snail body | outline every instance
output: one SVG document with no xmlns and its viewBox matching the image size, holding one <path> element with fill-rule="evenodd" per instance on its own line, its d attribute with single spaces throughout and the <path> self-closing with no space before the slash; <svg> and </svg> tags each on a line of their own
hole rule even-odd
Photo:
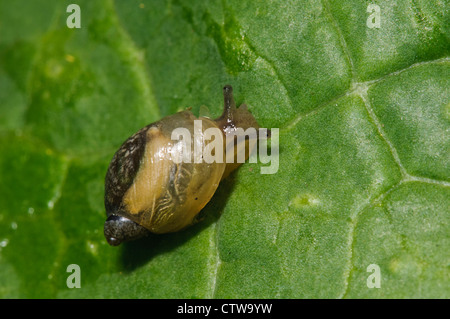
<svg viewBox="0 0 450 319">
<path fill-rule="evenodd" d="M 107 216 L 104 227 L 105 237 L 109 244 L 115 246 L 123 242 L 143 237 L 151 233 L 161 234 L 178 231 L 192 224 L 198 213 L 209 201 L 215 192 L 221 180 L 242 163 L 227 163 L 223 161 L 208 163 L 204 161 L 195 162 L 173 161 L 174 156 L 182 155 L 171 137 L 174 130 L 181 127 L 188 130 L 194 138 L 189 143 L 195 145 L 208 128 L 218 128 L 225 137 L 233 133 L 236 128 L 259 128 L 258 124 L 245 105 L 236 108 L 232 93 L 232 87 L 228 85 L 223 88 L 224 100 L 224 110 L 222 115 L 215 120 L 205 117 L 196 118 L 190 111 L 183 111 L 164 118 L 143 128 L 126 140 L 115 154 L 109 166 L 105 180 L 105 205 Z M 201 120 L 201 132 L 195 132 L 194 120 Z"/>
</svg>

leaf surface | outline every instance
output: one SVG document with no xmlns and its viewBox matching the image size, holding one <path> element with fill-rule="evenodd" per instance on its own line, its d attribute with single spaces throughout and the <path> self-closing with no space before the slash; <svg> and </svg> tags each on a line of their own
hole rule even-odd
<svg viewBox="0 0 450 319">
<path fill-rule="evenodd" d="M 450 144 L 449 13 L 446 1 L 376 1 L 380 9 L 380 28 L 368 28 L 367 3 L 355 0 L 289 1 L 77 1 L 81 9 L 81 29 L 69 29 L 66 25 L 68 1 L 0 1 L 0 298 L 449 298 L 450 224 Z M 191 106 L 195 115 L 206 105 L 214 118 L 221 113 L 223 100 L 221 87 L 232 84 L 238 105 L 245 103 L 263 128 L 280 128 L 279 145 L 279 170 L 274 174 L 261 174 L 262 163 L 247 163 L 220 184 L 219 189 L 204 210 L 205 221 L 175 234 L 154 236 L 118 247 L 109 247 L 103 236 L 104 208 L 104 177 L 111 157 L 125 139 L 145 125 Z M 68 289 L 66 282 L 69 264 L 79 264 L 81 271 L 81 289 Z M 381 288 L 369 288 L 370 264 L 380 267 Z"/>
</svg>

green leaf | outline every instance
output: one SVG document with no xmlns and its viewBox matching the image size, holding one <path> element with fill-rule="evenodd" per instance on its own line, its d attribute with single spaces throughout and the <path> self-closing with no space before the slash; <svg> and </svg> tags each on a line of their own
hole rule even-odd
<svg viewBox="0 0 450 319">
<path fill-rule="evenodd" d="M 450 252 L 450 104 L 449 13 L 446 1 L 292 1 L 76 1 L 81 10 L 81 28 L 68 29 L 66 7 L 74 1 L 0 1 L 0 298 L 450 298 Z M 103 238 L 104 208 L 104 177 L 111 157 L 125 139 L 145 125 L 191 106 L 195 115 L 205 105 L 214 117 L 222 113 L 222 86 L 232 84 L 237 104 L 245 103 L 263 128 L 280 128 L 279 143 L 271 148 L 279 148 L 279 170 L 274 174 L 261 174 L 262 163 L 247 163 L 223 182 L 204 210 L 205 219 L 197 225 L 175 234 L 159 235 L 111 248 Z M 67 287 L 67 265 L 80 265 L 81 289 Z M 368 4 L 377 4 L 380 10 L 380 28 L 370 28 L 366 21 L 373 18 Z M 379 278 L 379 288 L 369 288 Z"/>
</svg>

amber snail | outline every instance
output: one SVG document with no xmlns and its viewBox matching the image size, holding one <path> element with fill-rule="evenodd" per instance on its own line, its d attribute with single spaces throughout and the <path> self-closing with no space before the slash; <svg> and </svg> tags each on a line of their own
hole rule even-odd
<svg viewBox="0 0 450 319">
<path fill-rule="evenodd" d="M 166 117 L 143 128 L 126 140 L 115 154 L 108 168 L 105 180 L 105 205 L 107 216 L 104 226 L 104 234 L 108 243 L 114 247 L 125 241 L 134 240 L 152 233 L 160 234 L 178 231 L 194 223 L 195 217 L 210 200 L 220 183 L 230 172 L 239 167 L 240 163 L 215 162 L 211 163 L 202 162 L 196 163 L 174 162 L 167 154 L 175 151 L 171 133 L 175 128 L 184 127 L 192 133 L 194 129 L 194 120 L 202 120 L 202 135 L 208 127 L 219 128 L 225 138 L 237 128 L 245 129 L 252 127 L 257 129 L 260 127 L 245 105 L 236 108 L 231 86 L 227 85 L 223 88 L 224 102 L 224 110 L 222 115 L 214 120 L 207 117 L 196 118 L 191 111 L 187 110 Z"/>
</svg>

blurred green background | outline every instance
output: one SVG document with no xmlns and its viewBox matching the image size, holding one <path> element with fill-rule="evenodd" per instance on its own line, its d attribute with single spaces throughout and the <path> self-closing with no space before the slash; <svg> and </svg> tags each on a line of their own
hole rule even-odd
<svg viewBox="0 0 450 319">
<path fill-rule="evenodd" d="M 298 1 L 107 1 L 0 1 L 0 298 L 450 298 L 450 180 L 449 1 L 404 0 L 400 1 L 321 0 Z M 151 237 L 117 247 L 108 246 L 103 236 L 104 208 L 104 177 L 111 157 L 126 138 L 149 123 L 190 106 L 196 115 L 203 104 L 217 117 L 222 111 L 222 86 L 232 84 L 237 104 L 246 103 L 262 127 L 280 128 L 280 168 L 275 175 L 260 175 L 261 163 L 247 163 L 224 181 L 204 211 L 205 221 L 179 233 Z M 81 8 L 81 28 L 68 29 L 66 8 L 73 2 Z M 81 289 L 66 287 L 69 264 L 79 264 L 81 271 Z M 368 265 L 379 265 L 381 288 L 367 288 Z M 366 12 L 369 3 L 378 5 L 380 28 L 369 28 L 374 12 Z"/>
</svg>

